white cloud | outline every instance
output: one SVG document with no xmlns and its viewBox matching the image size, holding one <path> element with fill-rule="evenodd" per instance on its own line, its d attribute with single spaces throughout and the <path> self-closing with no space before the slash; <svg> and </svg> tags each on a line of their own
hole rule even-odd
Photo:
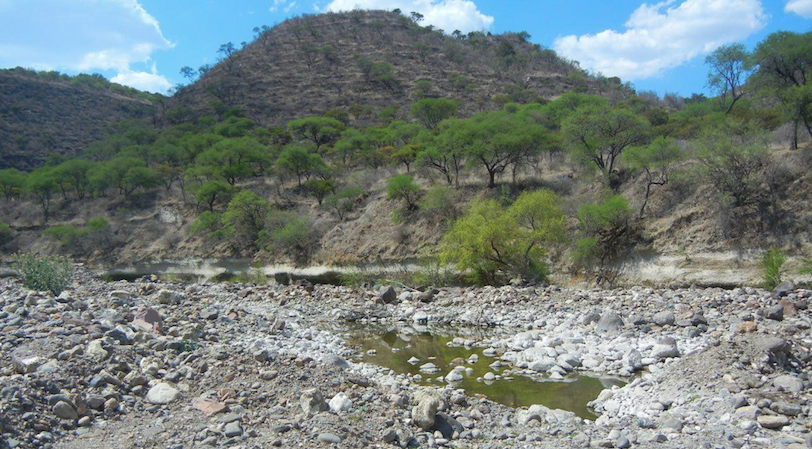
<svg viewBox="0 0 812 449">
<path fill-rule="evenodd" d="M 274 12 L 278 11 L 280 6 L 287 4 L 287 0 L 273 0 L 273 4 L 269 9 L 270 12 Z"/>
<path fill-rule="evenodd" d="M 420 13 L 424 16 L 423 25 L 432 25 L 449 33 L 455 30 L 459 30 L 465 33 L 489 29 L 494 21 L 494 17 L 486 15 L 479 11 L 475 3 L 469 0 L 334 0 L 327 5 L 325 9 L 329 11 L 346 11 L 356 9 L 392 10 L 398 8 L 404 13 L 408 14 L 413 11 Z"/>
<path fill-rule="evenodd" d="M 812 0 L 789 0 L 785 7 L 785 12 L 790 13 L 794 13 L 804 18 L 808 19 L 812 19 Z"/>
<path fill-rule="evenodd" d="M 608 76 L 618 76 L 627 80 L 645 79 L 656 76 L 669 69 L 680 65 L 699 55 L 708 53 L 723 45 L 744 39 L 765 26 L 767 19 L 760 0 L 687 0 L 676 5 L 676 0 L 668 0 L 653 5 L 643 4 L 633 13 L 625 24 L 626 30 L 621 32 L 610 30 L 579 36 L 567 36 L 556 39 L 553 46 L 560 54 L 580 62 L 582 66 Z"/>
<path fill-rule="evenodd" d="M 173 44 L 163 36 L 158 21 L 145 10 L 137 0 L 39 0 L 35 2 L 28 0 L 0 0 L 0 67 L 22 66 L 43 70 L 56 70 L 72 72 L 113 71 L 117 73 L 113 80 L 138 88 L 143 86 L 160 87 L 170 82 L 153 71 L 152 54 L 156 51 L 172 48 Z"/>
<path fill-rule="evenodd" d="M 111 79 L 112 82 L 132 87 L 141 90 L 156 93 L 165 93 L 173 86 L 164 76 L 157 74 L 157 67 L 153 64 L 151 72 L 133 71 L 128 71 L 120 73 Z"/>
</svg>

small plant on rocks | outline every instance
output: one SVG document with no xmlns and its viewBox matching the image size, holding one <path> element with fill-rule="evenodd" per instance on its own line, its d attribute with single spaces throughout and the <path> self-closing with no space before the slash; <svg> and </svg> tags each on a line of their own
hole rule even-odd
<svg viewBox="0 0 812 449">
<path fill-rule="evenodd" d="M 764 253 L 761 258 L 761 265 L 763 272 L 763 285 L 767 288 L 771 289 L 774 288 L 782 282 L 784 272 L 783 267 L 786 261 L 786 255 L 783 251 L 773 248 Z"/>
<path fill-rule="evenodd" d="M 53 295 L 58 295 L 68 286 L 73 275 L 73 264 L 71 260 L 65 257 L 59 256 L 48 256 L 38 257 L 31 254 L 24 254 L 18 256 L 14 266 L 16 271 L 20 273 L 25 287 L 32 290 L 43 291 L 50 291 Z"/>
</svg>

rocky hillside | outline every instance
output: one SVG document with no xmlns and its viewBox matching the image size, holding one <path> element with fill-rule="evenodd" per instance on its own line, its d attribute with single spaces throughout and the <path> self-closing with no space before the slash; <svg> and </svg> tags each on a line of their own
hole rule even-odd
<svg viewBox="0 0 812 449">
<path fill-rule="evenodd" d="M 565 92 L 575 90 L 606 94 L 613 92 L 623 95 L 626 91 L 617 78 L 597 80 L 586 76 L 579 68 L 560 58 L 552 51 L 530 43 L 525 33 L 450 35 L 420 25 L 397 13 L 381 11 L 354 11 L 347 13 L 330 13 L 291 19 L 258 35 L 257 39 L 240 50 L 224 46 L 220 50 L 221 62 L 212 68 L 203 67 L 198 81 L 179 92 L 174 99 L 198 114 L 212 115 L 212 102 L 240 109 L 261 124 L 283 124 L 288 120 L 309 115 L 319 115 L 335 108 L 348 109 L 357 126 L 373 123 L 382 107 L 399 106 L 398 116 L 405 117 L 408 113 L 406 106 L 423 97 L 442 96 L 459 100 L 463 115 L 499 107 L 501 102 L 555 97 Z"/>
<path fill-rule="evenodd" d="M 89 144 L 106 136 L 108 126 L 121 120 L 147 117 L 151 116 L 152 104 L 147 94 L 113 84 L 99 77 L 84 75 L 72 78 L 52 73 L 41 73 L 20 69 L 0 70 L 0 156 L 0 168 L 29 169 L 42 164 L 50 153 L 69 155 L 77 153 Z"/>
</svg>

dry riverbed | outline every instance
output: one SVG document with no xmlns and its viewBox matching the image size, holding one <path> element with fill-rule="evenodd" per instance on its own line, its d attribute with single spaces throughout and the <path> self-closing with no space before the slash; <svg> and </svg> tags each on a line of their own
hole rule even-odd
<svg viewBox="0 0 812 449">
<path fill-rule="evenodd" d="M 715 448 L 730 447 L 809 448 L 811 314 L 806 308 L 812 292 L 790 288 L 777 294 L 755 289 L 707 289 L 659 290 L 643 288 L 610 291 L 531 287 L 450 289 L 428 292 L 354 290 L 330 286 L 260 286 L 236 284 L 174 284 L 154 281 L 104 282 L 81 268 L 71 288 L 58 297 L 24 290 L 17 279 L 0 279 L 0 434 L 0 447 L 87 448 L 191 448 L 338 447 L 579 448 L 588 447 Z M 599 418 L 588 421 L 571 412 L 538 405 L 513 409 L 461 388 L 476 358 L 463 356 L 454 368 L 431 369 L 429 358 L 414 361 L 421 373 L 402 373 L 368 363 L 337 328 L 379 326 L 410 332 L 437 325 L 497 328 L 496 332 L 471 333 L 452 340 L 447 344 L 493 360 L 493 371 L 480 381 L 509 382 L 518 376 L 561 381 L 580 373 L 629 379 L 629 384 L 604 389 L 590 405 Z"/>
</svg>

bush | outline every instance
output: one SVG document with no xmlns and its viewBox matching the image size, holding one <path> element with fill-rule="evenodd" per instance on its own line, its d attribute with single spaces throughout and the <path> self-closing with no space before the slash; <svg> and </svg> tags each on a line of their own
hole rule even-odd
<svg viewBox="0 0 812 449">
<path fill-rule="evenodd" d="M 446 186 L 436 185 L 430 188 L 417 204 L 420 211 L 430 217 L 440 217 L 449 224 L 456 220 L 459 216 L 460 212 L 457 206 L 458 200 L 457 196 L 454 190 Z"/>
<path fill-rule="evenodd" d="M 69 284 L 73 274 L 73 265 L 71 260 L 67 258 L 59 256 L 47 257 L 49 256 L 39 257 L 29 254 L 25 254 L 17 257 L 14 268 L 21 275 L 24 287 L 38 291 L 49 291 L 55 295 L 59 295 Z"/>
<path fill-rule="evenodd" d="M 444 264 L 455 264 L 460 271 L 467 274 L 474 283 L 495 285 L 502 284 L 517 276 L 534 281 L 544 281 L 548 273 L 547 258 L 550 249 L 566 241 L 566 221 L 560 206 L 560 199 L 551 191 L 542 190 L 535 192 L 525 192 L 506 210 L 495 200 L 478 199 L 473 202 L 468 212 L 455 222 L 443 238 L 440 254 L 440 262 Z"/>
<path fill-rule="evenodd" d="M 786 255 L 783 251 L 773 248 L 762 254 L 760 262 L 762 268 L 763 284 L 764 288 L 772 289 L 781 283 L 784 272 L 783 267 L 786 261 Z"/>
<path fill-rule="evenodd" d="M 275 210 L 271 210 L 266 217 L 263 231 L 260 236 L 260 240 L 266 245 L 267 249 L 273 252 L 291 254 L 298 261 L 306 261 L 312 253 L 318 239 L 307 219 L 293 212 Z"/>
<path fill-rule="evenodd" d="M 619 195 L 613 195 L 599 203 L 583 205 L 578 211 L 577 215 L 581 237 L 575 242 L 572 257 L 575 267 L 583 270 L 588 273 L 597 275 L 597 280 L 599 284 L 607 280 L 611 283 L 617 273 L 608 269 L 608 264 L 629 252 L 631 245 L 630 239 L 631 229 L 629 222 L 631 211 L 625 198 Z"/>
<path fill-rule="evenodd" d="M 808 275 L 812 275 L 812 260 L 808 259 L 802 259 L 801 263 L 802 263 L 801 269 L 799 270 L 800 274 Z"/>
<path fill-rule="evenodd" d="M 359 199 L 363 196 L 363 188 L 356 186 L 349 186 L 326 198 L 323 203 L 325 207 L 333 210 L 339 218 L 340 220 L 344 220 L 345 216 L 355 208 Z"/>
<path fill-rule="evenodd" d="M 10 227 L 10 226 L 5 223 L 0 221 L 0 247 L 1 247 L 13 239 L 14 232 Z"/>
<path fill-rule="evenodd" d="M 220 213 L 208 211 L 203 211 L 192 223 L 190 229 L 191 233 L 196 234 L 205 234 L 206 237 L 210 239 L 218 239 L 224 237 L 224 233 L 222 227 L 222 214 Z"/>
<path fill-rule="evenodd" d="M 42 232 L 45 236 L 54 238 L 59 241 L 62 246 L 69 246 L 74 242 L 76 238 L 82 235 L 82 231 L 73 226 L 66 225 L 62 226 L 55 226 L 47 228 Z"/>
<path fill-rule="evenodd" d="M 416 209 L 418 200 L 420 196 L 421 190 L 419 186 L 414 182 L 412 177 L 408 175 L 397 175 L 390 178 L 387 185 L 387 197 L 392 200 L 398 201 L 401 200 L 405 200 L 407 205 L 407 209 L 412 210 Z"/>
</svg>

